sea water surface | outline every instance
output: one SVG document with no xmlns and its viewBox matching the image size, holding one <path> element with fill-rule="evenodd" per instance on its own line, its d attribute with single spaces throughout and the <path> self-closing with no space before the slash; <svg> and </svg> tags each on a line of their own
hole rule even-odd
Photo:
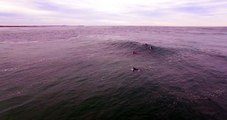
<svg viewBox="0 0 227 120">
<path fill-rule="evenodd" d="M 102 26 L 56 26 L 52 27 L 0 27 L 0 120 L 227 120 L 227 28 L 223 27 L 138 27 L 123 26 L 121 27 Z M 140 70 L 132 71 L 133 67 Z"/>
</svg>

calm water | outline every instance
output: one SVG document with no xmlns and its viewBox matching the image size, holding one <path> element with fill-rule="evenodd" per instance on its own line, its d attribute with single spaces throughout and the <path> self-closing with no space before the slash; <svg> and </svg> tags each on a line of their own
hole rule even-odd
<svg viewBox="0 0 227 120">
<path fill-rule="evenodd" d="M 227 28 L 203 28 L 149 27 L 81 27 L 22 27 L 0 28 L 0 120 L 149 120 L 227 120 Z M 132 67 L 138 68 L 140 71 L 131 71 Z"/>
</svg>

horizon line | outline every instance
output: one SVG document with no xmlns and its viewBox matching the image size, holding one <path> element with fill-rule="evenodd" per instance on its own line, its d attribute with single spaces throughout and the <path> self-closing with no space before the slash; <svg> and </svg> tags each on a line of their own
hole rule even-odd
<svg viewBox="0 0 227 120">
<path fill-rule="evenodd" d="M 227 25 L 225 26 L 198 26 L 182 25 L 178 25 L 174 26 L 168 25 L 0 25 L 0 27 L 227 27 Z"/>
</svg>

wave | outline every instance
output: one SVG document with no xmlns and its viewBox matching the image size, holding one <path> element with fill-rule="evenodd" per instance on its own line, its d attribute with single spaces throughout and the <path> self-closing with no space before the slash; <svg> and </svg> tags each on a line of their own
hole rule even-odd
<svg viewBox="0 0 227 120">
<path fill-rule="evenodd" d="M 160 56 L 171 55 L 175 54 L 176 52 L 174 49 L 161 47 L 152 45 L 147 43 L 143 43 L 132 41 L 119 41 L 117 42 L 111 42 L 107 43 L 109 48 L 120 49 L 126 49 L 130 50 L 134 53 L 143 54 L 144 52 L 147 56 L 147 54 L 152 55 Z"/>
<path fill-rule="evenodd" d="M 4 42 L 0 42 L 0 44 L 27 44 L 38 43 L 38 41 L 22 41 L 18 42 L 8 41 L 2 41 Z"/>
</svg>

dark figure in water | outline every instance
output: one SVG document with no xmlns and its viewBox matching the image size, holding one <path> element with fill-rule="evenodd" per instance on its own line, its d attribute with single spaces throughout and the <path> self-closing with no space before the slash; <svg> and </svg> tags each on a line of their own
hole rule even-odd
<svg viewBox="0 0 227 120">
<path fill-rule="evenodd" d="M 134 72 L 135 71 L 141 71 L 137 68 L 133 67 L 131 70 Z"/>
<path fill-rule="evenodd" d="M 137 52 L 135 51 L 133 51 L 133 54 L 137 54 Z"/>
<path fill-rule="evenodd" d="M 150 49 L 151 50 L 155 49 L 153 47 L 153 46 L 147 44 L 147 43 L 143 44 L 145 45 L 145 47 Z"/>
</svg>

